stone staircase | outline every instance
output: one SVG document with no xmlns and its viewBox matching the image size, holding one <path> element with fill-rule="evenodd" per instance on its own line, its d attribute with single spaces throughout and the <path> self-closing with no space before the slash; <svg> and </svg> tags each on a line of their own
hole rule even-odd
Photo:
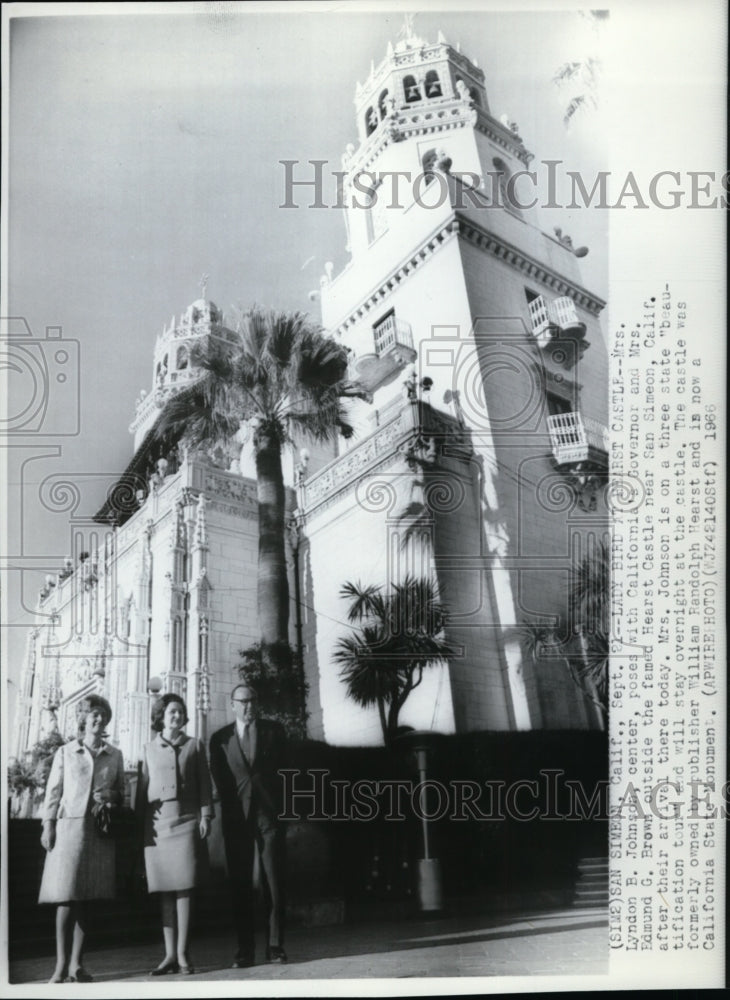
<svg viewBox="0 0 730 1000">
<path fill-rule="evenodd" d="M 609 895 L 609 872 L 608 857 L 586 857 L 579 860 L 577 877 L 573 899 L 573 908 L 580 908 L 607 907 Z"/>
</svg>

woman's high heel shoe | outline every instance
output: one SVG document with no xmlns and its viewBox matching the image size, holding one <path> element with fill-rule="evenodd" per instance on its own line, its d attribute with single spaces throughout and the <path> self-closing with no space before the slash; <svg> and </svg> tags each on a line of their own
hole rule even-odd
<svg viewBox="0 0 730 1000">
<path fill-rule="evenodd" d="M 77 982 L 80 983 L 89 983 L 93 982 L 93 978 L 83 967 L 79 966 L 75 973 L 70 973 L 64 982 L 71 983 Z"/>
<path fill-rule="evenodd" d="M 177 974 L 180 970 L 177 961 L 173 960 L 167 960 L 150 972 L 150 976 L 160 976 L 168 974 Z"/>
<path fill-rule="evenodd" d="M 184 975 L 189 975 L 194 974 L 195 970 L 192 964 L 188 961 L 182 961 L 178 958 L 178 964 L 179 972 Z"/>
</svg>

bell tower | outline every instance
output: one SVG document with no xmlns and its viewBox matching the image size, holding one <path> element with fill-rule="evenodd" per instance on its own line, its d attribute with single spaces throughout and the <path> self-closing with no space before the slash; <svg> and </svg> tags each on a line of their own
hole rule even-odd
<svg viewBox="0 0 730 1000">
<path fill-rule="evenodd" d="M 425 192 L 435 169 L 453 173 L 474 188 L 484 188 L 487 175 L 507 178 L 532 160 L 514 125 L 495 119 L 490 112 L 483 71 L 440 34 L 433 45 L 413 33 L 412 17 L 408 15 L 398 43 L 388 45 L 386 56 L 376 68 L 373 62 L 365 83 L 356 85 L 355 104 L 358 145 L 349 144 L 343 157 L 344 189 L 350 250 L 354 257 L 367 252 L 386 228 L 395 224 L 394 214 L 407 210 L 414 201 L 434 202 Z"/>
<path fill-rule="evenodd" d="M 204 339 L 215 338 L 224 342 L 233 340 L 233 333 L 223 325 L 223 313 L 214 303 L 205 297 L 206 279 L 201 282 L 203 296 L 190 304 L 177 321 L 174 315 L 157 337 L 154 350 L 151 392 L 142 391 L 136 403 L 135 415 L 129 430 L 134 434 L 134 445 L 135 451 L 154 424 L 166 400 L 196 379 L 199 373 L 191 362 L 191 351 L 194 345 Z"/>
<path fill-rule="evenodd" d="M 580 655 L 571 636 L 570 592 L 573 569 L 607 534 L 603 490 L 607 466 L 607 357 L 598 317 L 605 303 L 582 284 L 578 259 L 588 253 L 560 229 L 545 233 L 529 201 L 539 204 L 540 190 L 519 187 L 532 158 L 515 124 L 491 113 L 483 70 L 440 34 L 433 44 L 416 35 L 408 18 L 400 36 L 355 91 L 357 139 L 343 155 L 342 190 L 351 262 L 337 275 L 330 268 L 320 282 L 322 321 L 351 350 L 351 374 L 372 392 L 373 405 L 354 400 L 348 412 L 356 431 L 336 460 L 304 481 L 301 498 L 318 609 L 335 621 L 342 615 L 338 576 L 330 571 L 348 551 L 347 577 L 381 584 L 421 560 L 453 615 L 447 633 L 458 653 L 449 664 L 443 685 L 433 673 L 409 706 L 407 724 L 448 729 L 586 728 L 599 724 L 591 698 L 570 680 L 566 665 Z M 343 708 L 340 682 L 331 669 L 335 629 L 320 632 L 311 653 L 320 671 L 320 696 L 327 739 L 349 741 L 372 734 Z M 526 652 L 520 630 L 545 625 L 559 638 L 546 654 Z"/>
</svg>

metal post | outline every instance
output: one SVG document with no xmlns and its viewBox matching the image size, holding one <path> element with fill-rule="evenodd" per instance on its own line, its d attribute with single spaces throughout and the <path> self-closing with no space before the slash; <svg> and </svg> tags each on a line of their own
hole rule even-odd
<svg viewBox="0 0 730 1000">
<path fill-rule="evenodd" d="M 417 893 L 421 912 L 436 912 L 443 909 L 443 890 L 440 860 L 432 855 L 432 848 L 429 827 L 429 821 L 426 816 L 426 788 L 421 786 L 419 803 L 423 845 L 423 857 L 417 860 Z M 412 731 L 395 738 L 395 743 L 415 752 L 420 785 L 423 786 L 427 779 L 428 763 L 428 753 L 438 735 L 429 731 Z"/>
</svg>

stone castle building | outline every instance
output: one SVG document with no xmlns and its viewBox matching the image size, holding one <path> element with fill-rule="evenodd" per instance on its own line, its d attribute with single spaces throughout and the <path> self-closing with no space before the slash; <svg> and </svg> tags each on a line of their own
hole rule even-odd
<svg viewBox="0 0 730 1000">
<path fill-rule="evenodd" d="M 378 717 L 349 701 L 332 656 L 336 640 L 350 630 L 340 590 L 346 580 L 378 585 L 412 575 L 431 575 L 450 611 L 449 638 L 457 653 L 449 663 L 429 669 L 400 714 L 403 724 L 440 731 L 589 728 L 601 725 L 593 705 L 572 679 L 564 655 L 536 658 L 525 653 L 523 623 L 567 627 L 571 570 L 607 533 L 605 506 L 607 357 L 598 317 L 605 303 L 582 285 L 577 256 L 568 237 L 542 232 L 534 213 L 515 202 L 517 176 L 532 159 L 515 125 L 496 119 L 490 109 L 482 70 L 441 36 L 433 45 L 410 33 L 389 51 L 355 94 L 358 144 L 348 146 L 343 161 L 349 264 L 335 277 L 329 268 L 320 289 L 323 326 L 351 350 L 353 375 L 369 387 L 374 401 L 351 404 L 356 437 L 329 450 L 314 446 L 285 456 L 295 530 L 290 541 L 292 643 L 300 646 L 309 687 L 309 735 L 335 744 L 374 743 L 381 739 Z M 239 651 L 256 640 L 256 494 L 249 444 L 241 439 L 227 455 L 161 454 L 154 430 L 165 398 L 197 375 L 187 359 L 197 337 L 231 338 L 218 308 L 204 297 L 163 330 L 155 346 L 151 392 L 138 402 L 133 424 L 134 454 L 118 485 L 94 519 L 79 524 L 75 559 L 43 589 L 23 675 L 17 732 L 17 750 L 33 745 L 55 715 L 62 733 L 71 731 L 74 703 L 89 690 L 101 690 L 114 706 L 110 735 L 133 765 L 148 734 L 150 692 L 175 689 L 186 697 L 191 717 L 188 732 L 205 735 L 224 723 Z"/>
</svg>

